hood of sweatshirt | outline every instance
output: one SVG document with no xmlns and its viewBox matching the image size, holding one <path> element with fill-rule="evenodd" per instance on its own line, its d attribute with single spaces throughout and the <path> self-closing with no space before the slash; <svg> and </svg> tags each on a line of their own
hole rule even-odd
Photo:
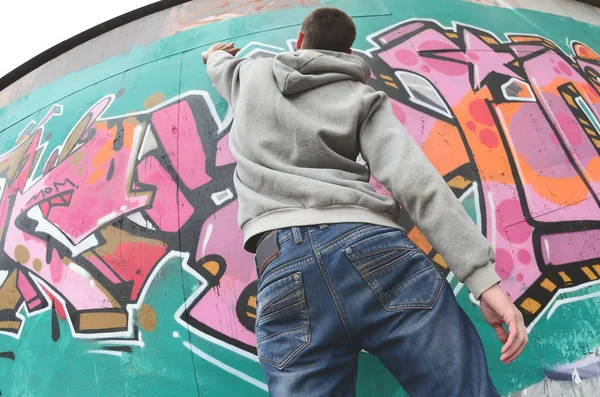
<svg viewBox="0 0 600 397">
<path fill-rule="evenodd" d="M 296 94 L 308 90 L 342 80 L 354 80 L 366 83 L 371 73 L 367 64 L 362 58 L 350 54 L 320 50 L 301 50 L 291 53 L 283 53 L 276 56 L 273 62 L 273 71 L 278 87 L 284 95 Z"/>
</svg>

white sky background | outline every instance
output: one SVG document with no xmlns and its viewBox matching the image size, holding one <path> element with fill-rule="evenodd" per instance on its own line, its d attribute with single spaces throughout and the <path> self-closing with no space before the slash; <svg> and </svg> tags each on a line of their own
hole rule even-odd
<svg viewBox="0 0 600 397">
<path fill-rule="evenodd" d="M 148 4 L 156 2 L 156 0 L 104 0 L 100 1 L 78 0 L 0 0 L 0 77 L 6 74 L 45 50 L 81 32 L 115 17 Z"/>
</svg>

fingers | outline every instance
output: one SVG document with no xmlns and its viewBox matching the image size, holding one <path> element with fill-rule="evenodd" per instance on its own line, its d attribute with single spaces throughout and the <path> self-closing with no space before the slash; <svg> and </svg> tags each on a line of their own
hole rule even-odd
<svg viewBox="0 0 600 397">
<path fill-rule="evenodd" d="M 522 313 L 517 309 L 506 294 L 497 286 L 489 289 L 481 295 L 481 301 L 480 308 L 487 322 L 492 326 L 496 333 L 498 338 L 503 343 L 500 360 L 506 364 L 513 362 L 521 354 L 528 342 L 528 337 Z M 504 329 L 503 324 L 508 325 L 508 332 Z"/>
<path fill-rule="evenodd" d="M 219 51 L 223 51 L 227 52 L 233 56 L 236 56 L 240 51 L 240 49 L 233 46 L 235 46 L 234 42 L 226 43 L 219 42 L 210 47 L 206 52 L 202 54 L 203 63 L 206 63 L 209 56 L 214 52 Z"/>
<path fill-rule="evenodd" d="M 495 326 L 493 327 L 497 335 L 497 336 L 501 343 L 506 344 L 508 340 L 509 336 L 509 335 L 505 328 L 500 324 L 500 325 Z"/>
<path fill-rule="evenodd" d="M 220 42 L 215 44 L 210 48 L 213 49 L 215 51 L 222 50 L 226 50 L 226 51 L 232 48 L 233 48 L 234 44 L 233 42 L 227 43 Z"/>
<path fill-rule="evenodd" d="M 515 360 L 521 354 L 528 342 L 528 338 L 527 331 L 524 325 L 522 314 L 517 309 L 512 316 L 513 317 L 506 322 L 509 327 L 509 337 L 502 349 L 502 353 L 500 360 L 506 364 L 509 364 Z"/>
<path fill-rule="evenodd" d="M 511 356 L 507 358 L 507 364 L 511 363 L 519 357 L 522 352 L 525 348 L 529 341 L 527 330 L 524 324 L 523 318 L 521 313 L 517 312 L 517 320 L 520 329 L 519 333 L 520 337 L 518 341 L 518 347 L 515 353 Z"/>
<path fill-rule="evenodd" d="M 238 48 L 233 47 L 235 46 L 234 42 L 229 42 L 231 43 L 218 43 L 214 46 L 214 50 L 217 51 L 221 50 L 227 52 L 232 55 L 234 56 L 241 50 Z"/>
<path fill-rule="evenodd" d="M 502 355 L 505 356 L 512 346 L 513 345 L 518 333 L 518 328 L 516 322 L 516 318 L 514 312 L 509 319 L 505 319 L 506 324 L 508 325 L 509 331 L 509 336 L 507 340 L 501 350 Z"/>
<path fill-rule="evenodd" d="M 525 348 L 528 342 L 528 337 L 525 337 L 525 338 L 520 345 L 517 351 L 511 356 L 506 359 L 505 364 L 511 364 L 512 362 L 518 358 Z"/>
<path fill-rule="evenodd" d="M 518 358 L 518 357 L 524 349 L 527 343 L 527 337 L 525 336 L 518 339 L 517 338 L 517 343 L 515 343 L 515 350 L 511 355 L 507 355 L 504 359 L 500 359 L 507 365 L 511 363 Z"/>
</svg>

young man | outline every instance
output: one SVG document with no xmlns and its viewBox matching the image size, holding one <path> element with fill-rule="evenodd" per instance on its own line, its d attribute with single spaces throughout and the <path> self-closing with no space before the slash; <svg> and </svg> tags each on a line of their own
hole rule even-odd
<svg viewBox="0 0 600 397">
<path fill-rule="evenodd" d="M 341 10 L 320 7 L 304 19 L 297 43 L 298 52 L 278 54 L 275 58 L 254 60 L 233 58 L 239 50 L 231 44 L 216 44 L 205 55 L 208 73 L 216 89 L 232 107 L 234 118 L 229 145 L 238 165 L 234 177 L 239 203 L 239 223 L 245 235 L 245 250 L 255 252 L 259 283 L 256 329 L 258 355 L 266 374 L 270 393 L 274 396 L 354 396 L 358 355 L 362 348 L 377 356 L 411 396 L 440 396 L 481 397 L 498 395 L 490 379 L 482 344 L 473 324 L 458 305 L 451 289 L 422 251 L 411 242 L 396 221 L 400 204 L 458 277 L 480 301 L 481 311 L 503 344 L 500 359 L 507 364 L 519 356 L 528 340 L 521 314 L 498 286 L 493 250 L 444 181 L 394 115 L 388 97 L 366 85 L 371 70 L 362 59 L 350 54 L 357 33 L 353 21 Z M 370 173 L 391 192 L 393 199 L 377 193 L 369 183 Z M 368 165 L 368 169 L 355 161 L 360 152 Z"/>
</svg>

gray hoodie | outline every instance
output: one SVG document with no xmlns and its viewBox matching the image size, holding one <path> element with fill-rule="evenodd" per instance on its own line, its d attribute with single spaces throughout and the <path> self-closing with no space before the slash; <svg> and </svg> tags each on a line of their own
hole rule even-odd
<svg viewBox="0 0 600 397">
<path fill-rule="evenodd" d="M 370 68 L 361 58 L 347 54 L 324 51 L 301 50 L 293 53 L 281 53 L 274 58 L 252 59 L 235 58 L 223 51 L 214 52 L 207 60 L 208 73 L 216 89 L 232 107 L 234 119 L 230 135 L 230 148 L 237 162 L 234 180 L 239 202 L 238 222 L 244 233 L 245 249 L 254 253 L 257 237 L 264 232 L 285 227 L 348 222 L 359 222 L 398 228 L 399 204 L 404 208 L 435 249 L 439 252 L 460 281 L 465 283 L 477 299 L 486 289 L 501 281 L 493 268 L 494 250 L 470 218 L 443 179 L 395 116 L 387 96 L 365 84 L 370 75 Z M 370 173 L 389 190 L 393 198 L 377 193 L 369 183 Z M 368 169 L 356 161 L 360 153 L 367 164 Z"/>
</svg>

